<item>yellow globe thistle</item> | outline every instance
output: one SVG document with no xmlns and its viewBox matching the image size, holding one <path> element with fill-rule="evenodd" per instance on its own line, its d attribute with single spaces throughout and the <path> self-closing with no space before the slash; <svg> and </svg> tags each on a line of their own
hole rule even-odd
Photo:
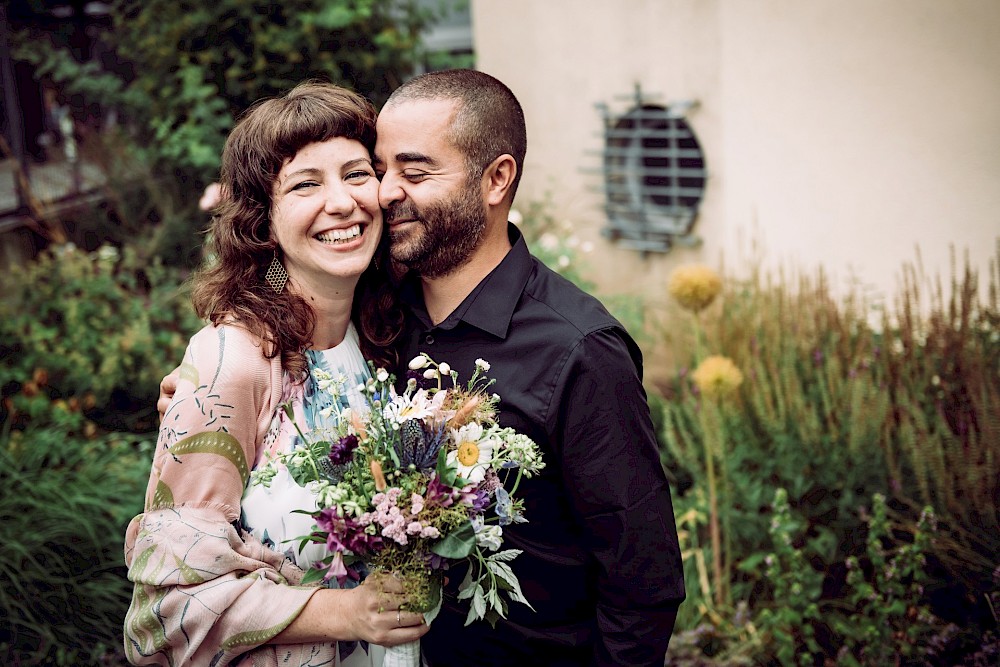
<svg viewBox="0 0 1000 667">
<path fill-rule="evenodd" d="M 714 398 L 724 396 L 736 390 L 743 381 L 743 374 L 729 358 L 717 355 L 706 357 L 692 374 L 693 380 L 701 393 L 708 398 Z"/>
<path fill-rule="evenodd" d="M 719 275 L 712 269 L 703 265 L 689 265 L 680 267 L 673 271 L 668 282 L 668 290 L 672 297 L 678 301 L 682 307 L 695 313 L 699 312 L 711 304 L 722 289 L 722 281 Z"/>
</svg>

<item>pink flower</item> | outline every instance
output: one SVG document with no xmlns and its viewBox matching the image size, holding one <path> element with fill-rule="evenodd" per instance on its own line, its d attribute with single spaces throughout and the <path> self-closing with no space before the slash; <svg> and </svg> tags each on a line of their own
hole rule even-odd
<svg viewBox="0 0 1000 667">
<path fill-rule="evenodd" d="M 359 556 L 363 556 L 372 552 L 381 542 L 380 537 L 368 535 L 364 530 L 364 525 L 348 516 L 342 517 L 337 514 L 336 510 L 327 508 L 321 511 L 316 517 L 316 525 L 325 535 L 328 549 L 332 552 L 339 553 L 346 551 Z"/>
<path fill-rule="evenodd" d="M 353 580 L 358 581 L 360 577 L 357 572 L 352 569 L 346 567 L 343 560 L 343 553 L 337 552 L 330 564 L 326 574 L 324 576 L 324 580 L 328 580 L 332 577 L 336 577 L 342 587 L 349 578 Z"/>
<path fill-rule="evenodd" d="M 414 515 L 419 514 L 422 510 L 424 506 L 424 498 L 418 494 L 414 493 L 411 497 L 411 508 L 410 512 Z"/>
<path fill-rule="evenodd" d="M 224 192 L 221 184 L 217 182 L 212 182 L 205 189 L 202 196 L 199 201 L 199 208 L 204 211 L 209 211 L 215 208 L 222 202 Z"/>
</svg>

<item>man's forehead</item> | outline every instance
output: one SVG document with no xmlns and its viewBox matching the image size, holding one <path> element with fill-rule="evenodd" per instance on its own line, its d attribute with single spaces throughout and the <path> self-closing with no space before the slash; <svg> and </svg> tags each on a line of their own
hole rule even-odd
<svg viewBox="0 0 1000 667">
<path fill-rule="evenodd" d="M 435 153 L 452 148 L 444 128 L 452 122 L 457 101 L 448 99 L 406 99 L 391 104 L 385 107 L 378 117 L 376 141 L 376 156 L 379 161 L 391 159 L 401 160 L 404 154 Z"/>
<path fill-rule="evenodd" d="M 417 98 L 395 101 L 384 107 L 377 120 L 377 126 L 386 128 L 418 125 L 423 126 L 430 124 L 442 124 L 451 122 L 457 107 L 457 101 L 453 99 L 436 98 L 432 99 Z"/>
</svg>

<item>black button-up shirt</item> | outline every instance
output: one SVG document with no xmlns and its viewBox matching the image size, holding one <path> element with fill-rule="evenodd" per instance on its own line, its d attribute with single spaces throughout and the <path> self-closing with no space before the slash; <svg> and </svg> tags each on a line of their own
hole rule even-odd
<svg viewBox="0 0 1000 667">
<path fill-rule="evenodd" d="M 508 617 L 493 628 L 483 620 L 463 628 L 466 613 L 453 597 L 464 573 L 451 572 L 443 609 L 421 644 L 431 665 L 662 665 L 677 606 L 684 597 L 682 566 L 668 486 L 661 467 L 641 378 L 641 352 L 623 327 L 598 302 L 531 256 L 517 228 L 508 226 L 513 249 L 446 320 L 434 327 L 428 317 L 417 277 L 403 281 L 403 299 L 410 312 L 402 343 L 403 364 L 422 351 L 457 370 L 460 383 L 470 379 L 477 358 L 489 362 L 500 402 L 499 423 L 530 436 L 540 447 L 546 467 L 539 476 L 521 480 L 517 495 L 524 498 L 526 523 L 504 527 L 504 547 L 524 550 L 511 564 L 534 611 L 519 603 L 511 603 Z"/>
</svg>

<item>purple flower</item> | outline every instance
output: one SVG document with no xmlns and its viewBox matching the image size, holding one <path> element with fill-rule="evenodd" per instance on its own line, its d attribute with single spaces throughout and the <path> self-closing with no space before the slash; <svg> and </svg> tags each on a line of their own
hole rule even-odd
<svg viewBox="0 0 1000 667">
<path fill-rule="evenodd" d="M 499 479 L 498 475 L 494 469 L 488 468 L 483 480 L 480 483 L 480 488 L 488 494 L 494 493 L 498 488 L 502 487 L 502 483 Z"/>
<path fill-rule="evenodd" d="M 441 482 L 440 478 L 437 474 L 433 474 L 430 478 L 428 482 L 427 490 L 425 494 L 425 506 L 438 507 L 449 507 L 454 504 L 460 494 L 457 490 Z"/>
<path fill-rule="evenodd" d="M 484 513 L 489 504 L 489 493 L 481 488 L 475 491 L 475 497 L 472 502 L 472 511 L 477 514 Z"/>
<path fill-rule="evenodd" d="M 340 553 L 348 551 L 355 555 L 363 557 L 375 551 L 381 544 L 381 538 L 376 535 L 368 535 L 365 531 L 365 525 L 348 516 L 339 516 L 335 509 L 328 508 L 320 511 L 315 517 L 316 524 L 326 541 L 328 550 L 333 553 Z"/>
<path fill-rule="evenodd" d="M 356 435 L 348 435 L 343 437 L 331 446 L 329 457 L 332 463 L 336 465 L 342 465 L 348 463 L 353 457 L 353 452 L 358 446 L 359 442 Z"/>
<path fill-rule="evenodd" d="M 448 569 L 449 562 L 444 558 L 432 552 L 425 552 L 424 556 L 427 562 L 428 566 L 431 570 L 441 570 Z"/>
</svg>

